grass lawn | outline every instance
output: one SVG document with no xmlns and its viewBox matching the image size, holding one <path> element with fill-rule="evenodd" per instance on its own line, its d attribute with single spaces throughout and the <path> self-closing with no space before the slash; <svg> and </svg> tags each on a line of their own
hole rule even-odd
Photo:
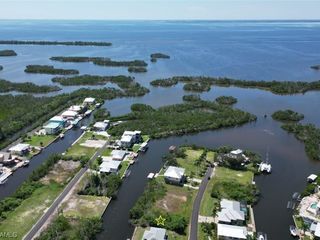
<svg viewBox="0 0 320 240">
<path fill-rule="evenodd" d="M 53 135 L 34 135 L 30 136 L 30 139 L 27 139 L 23 142 L 30 144 L 32 146 L 40 147 L 44 147 L 48 146 L 51 142 L 55 140 L 57 136 Z M 42 144 L 42 145 L 40 144 L 41 142 Z"/>
<path fill-rule="evenodd" d="M 55 183 L 51 183 L 50 185 L 46 185 L 42 187 L 37 189 L 31 196 L 31 197 L 23 201 L 20 206 L 8 215 L 7 219 L 1 222 L 0 227 L 0 232 L 17 232 L 17 239 L 21 239 L 26 234 L 42 215 L 64 188 L 60 185 Z"/>
<path fill-rule="evenodd" d="M 250 171 L 237 171 L 222 167 L 217 167 L 215 170 L 215 174 L 213 178 L 210 180 L 208 184 L 201 203 L 200 211 L 200 215 L 207 216 L 212 216 L 215 204 L 219 204 L 219 200 L 211 197 L 211 192 L 214 185 L 220 181 L 224 181 L 237 182 L 241 184 L 251 184 L 253 176 L 253 173 Z"/>
<path fill-rule="evenodd" d="M 132 148 L 132 151 L 136 153 L 137 153 L 140 148 L 141 144 L 134 144 Z"/>
<path fill-rule="evenodd" d="M 177 161 L 180 166 L 186 170 L 186 175 L 189 176 L 192 172 L 195 178 L 201 178 L 201 176 L 200 174 L 202 169 L 201 166 L 197 166 L 194 164 L 196 160 L 200 157 L 203 152 L 203 150 L 199 149 L 200 150 L 195 150 L 188 148 L 186 148 L 185 154 L 188 155 L 184 158 L 177 158 Z"/>
<path fill-rule="evenodd" d="M 125 172 L 128 168 L 130 164 L 128 161 L 122 161 L 120 170 L 119 171 L 119 176 L 122 177 L 123 177 L 123 176 Z"/>
<path fill-rule="evenodd" d="M 111 156 L 111 152 L 114 150 L 110 148 L 107 148 L 103 150 L 101 154 L 101 156 Z"/>
<path fill-rule="evenodd" d="M 63 211 L 63 215 L 66 217 L 78 218 L 78 217 L 82 218 L 101 217 L 110 201 L 110 198 L 102 196 L 79 195 L 75 192 L 70 199 L 62 205 Z"/>
<path fill-rule="evenodd" d="M 96 148 L 93 148 L 81 146 L 80 145 L 79 143 L 76 143 L 68 149 L 67 148 L 66 155 L 67 156 L 73 156 L 78 157 L 85 156 L 92 157 L 97 150 Z"/>
<path fill-rule="evenodd" d="M 142 135 L 142 138 L 143 142 L 149 141 L 150 140 L 150 136 L 148 135 Z"/>
</svg>

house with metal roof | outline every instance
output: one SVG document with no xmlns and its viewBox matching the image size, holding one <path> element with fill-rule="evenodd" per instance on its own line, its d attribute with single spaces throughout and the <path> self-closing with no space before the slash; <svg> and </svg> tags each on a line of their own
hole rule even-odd
<svg viewBox="0 0 320 240">
<path fill-rule="evenodd" d="M 175 184 L 183 184 L 183 183 L 185 179 L 185 169 L 183 168 L 173 166 L 169 166 L 165 172 L 164 175 L 165 181 L 166 183 Z"/>
<path fill-rule="evenodd" d="M 220 209 L 221 209 L 217 214 L 219 224 L 220 223 L 230 224 L 237 225 L 242 225 L 245 221 L 246 213 L 241 205 L 241 203 L 237 201 L 222 199 L 220 203 Z"/>
<path fill-rule="evenodd" d="M 144 234 L 143 235 L 142 240 L 163 240 L 167 239 L 166 233 L 166 229 L 161 228 L 151 227 L 150 230 L 145 230 Z"/>
<path fill-rule="evenodd" d="M 121 162 L 119 161 L 112 160 L 105 157 L 103 157 L 103 162 L 100 164 L 99 169 L 100 173 L 117 173 L 119 169 Z"/>
<path fill-rule="evenodd" d="M 219 239 L 222 240 L 236 239 L 235 240 L 247 239 L 248 233 L 247 228 L 242 226 L 236 226 L 232 225 L 222 224 L 219 223 L 217 227 L 217 234 Z"/>
<path fill-rule="evenodd" d="M 30 144 L 26 144 L 20 143 L 16 145 L 10 148 L 9 147 L 9 152 L 16 155 L 24 155 L 28 153 L 30 149 Z"/>
<path fill-rule="evenodd" d="M 45 129 L 46 134 L 50 135 L 54 135 L 60 132 L 62 127 L 60 123 L 56 122 L 50 122 L 46 125 L 42 127 Z"/>
<path fill-rule="evenodd" d="M 127 154 L 127 152 L 122 150 L 113 150 L 111 153 L 112 158 L 113 160 L 122 161 L 125 157 Z"/>
</svg>

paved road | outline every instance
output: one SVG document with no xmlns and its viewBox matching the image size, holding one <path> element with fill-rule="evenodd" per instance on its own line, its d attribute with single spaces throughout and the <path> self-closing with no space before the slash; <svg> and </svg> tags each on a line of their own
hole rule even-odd
<svg viewBox="0 0 320 240">
<path fill-rule="evenodd" d="M 208 177 L 210 177 L 213 171 L 213 167 L 209 167 L 199 187 L 199 189 L 196 197 L 194 201 L 193 206 L 192 214 L 190 224 L 190 229 L 189 240 L 195 240 L 197 239 L 198 227 L 198 219 L 201 202 L 203 196 L 207 186 L 208 182 L 209 182 Z"/>
<path fill-rule="evenodd" d="M 108 143 L 108 140 L 107 143 L 93 155 L 89 161 L 86 165 L 86 166 L 81 169 L 68 184 L 60 195 L 58 196 L 50 207 L 42 216 L 38 221 L 32 228 L 24 237 L 23 239 L 26 240 L 32 240 L 43 226 L 52 214 L 54 214 L 57 209 L 62 202 L 71 190 L 88 169 L 89 163 L 95 160 L 101 153 Z"/>
</svg>

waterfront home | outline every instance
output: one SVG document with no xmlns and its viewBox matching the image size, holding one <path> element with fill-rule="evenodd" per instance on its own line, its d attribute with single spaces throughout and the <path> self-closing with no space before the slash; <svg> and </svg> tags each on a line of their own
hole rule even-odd
<svg viewBox="0 0 320 240">
<path fill-rule="evenodd" d="M 68 110 L 64 112 L 60 115 L 65 119 L 70 120 L 74 120 L 78 115 L 78 113 L 74 111 L 73 111 Z"/>
<path fill-rule="evenodd" d="M 49 121 L 49 123 L 58 123 L 62 126 L 60 127 L 65 127 L 66 121 L 62 116 L 56 116 L 52 117 Z"/>
<path fill-rule="evenodd" d="M 312 223 L 310 227 L 310 231 L 313 235 L 314 233 L 315 239 L 320 239 L 320 223 Z"/>
<path fill-rule="evenodd" d="M 74 106 L 70 106 L 68 110 L 71 111 L 73 111 L 79 113 L 82 111 L 83 107 L 79 105 L 72 105 Z"/>
<path fill-rule="evenodd" d="M 125 157 L 127 154 L 127 152 L 122 150 L 113 150 L 111 153 L 112 159 L 118 161 L 122 161 Z"/>
<path fill-rule="evenodd" d="M 99 169 L 100 173 L 117 173 L 119 169 L 121 162 L 119 161 L 112 160 L 105 157 L 103 157 L 103 162 L 100 164 Z"/>
<path fill-rule="evenodd" d="M 168 183 L 172 184 L 176 184 L 180 185 L 184 183 L 185 177 L 185 169 L 183 168 L 173 166 L 169 166 L 165 172 L 164 174 L 165 182 Z"/>
<path fill-rule="evenodd" d="M 309 225 L 313 223 L 317 223 L 320 222 L 320 200 L 318 195 L 317 193 L 309 196 L 303 197 L 298 207 L 299 216 L 302 218 L 305 223 Z"/>
<path fill-rule="evenodd" d="M 230 153 L 226 155 L 230 158 L 242 160 L 244 162 L 248 162 L 249 160 L 249 158 L 244 154 L 243 150 L 239 149 L 235 149 L 237 150 L 230 151 Z"/>
<path fill-rule="evenodd" d="M 42 128 L 46 129 L 45 130 L 46 134 L 50 135 L 54 135 L 60 132 L 61 131 L 61 127 L 62 127 L 60 123 L 56 122 L 50 122 Z"/>
<path fill-rule="evenodd" d="M 109 121 L 105 121 L 101 122 L 96 122 L 93 126 L 93 130 L 96 131 L 105 131 L 109 126 Z"/>
<path fill-rule="evenodd" d="M 11 160 L 12 158 L 12 157 L 11 153 L 7 152 L 0 152 L 0 164 L 4 164 L 6 162 Z"/>
<path fill-rule="evenodd" d="M 151 227 L 150 230 L 145 230 L 144 234 L 143 235 L 142 240 L 163 240 L 167 239 L 166 231 L 167 230 L 163 228 Z"/>
<path fill-rule="evenodd" d="M 132 147 L 132 145 L 141 141 L 141 131 L 125 131 L 122 136 L 120 141 L 121 143 L 121 147 L 128 148 Z"/>
<path fill-rule="evenodd" d="M 219 223 L 217 227 L 217 231 L 218 239 L 221 240 L 226 240 L 235 239 L 233 240 L 247 239 L 248 235 L 248 232 L 246 227 L 241 226 L 229 225 L 225 224 L 221 224 Z"/>
<path fill-rule="evenodd" d="M 219 223 L 235 225 L 243 225 L 245 222 L 245 218 L 247 211 L 245 204 L 241 204 L 240 202 L 231 200 L 223 199 L 220 202 L 220 208 L 221 210 L 217 213 L 218 221 Z"/>
<path fill-rule="evenodd" d="M 88 97 L 84 99 L 83 104 L 84 105 L 94 105 L 96 101 L 95 98 L 89 97 Z"/>
<path fill-rule="evenodd" d="M 12 154 L 19 155 L 21 156 L 26 154 L 29 153 L 30 149 L 30 145 L 28 144 L 27 144 L 20 143 L 16 145 L 10 148 L 9 147 L 9 152 Z"/>
</svg>

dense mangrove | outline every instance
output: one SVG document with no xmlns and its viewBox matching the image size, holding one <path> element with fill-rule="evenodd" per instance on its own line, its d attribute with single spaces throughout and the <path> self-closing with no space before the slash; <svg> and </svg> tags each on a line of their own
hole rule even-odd
<svg viewBox="0 0 320 240">
<path fill-rule="evenodd" d="M 170 56 L 162 53 L 154 53 L 150 55 L 151 59 L 151 62 L 157 62 L 158 59 L 170 59 Z"/>
<path fill-rule="evenodd" d="M 132 66 L 130 67 L 128 67 L 128 72 L 140 73 L 144 73 L 147 72 L 147 68 L 146 67 L 142 67 Z"/>
<path fill-rule="evenodd" d="M 17 56 L 17 53 L 13 50 L 0 50 L 0 57 L 15 56 Z"/>
<path fill-rule="evenodd" d="M 55 68 L 54 66 L 50 65 L 27 65 L 25 70 L 23 70 L 27 73 L 33 73 L 44 74 L 63 75 L 70 75 L 79 74 L 79 71 L 74 69 L 65 69 Z"/>
<path fill-rule="evenodd" d="M 218 97 L 215 99 L 217 103 L 218 102 L 220 104 L 228 105 L 232 105 L 236 103 L 237 103 L 237 98 L 230 96 L 222 96 Z"/>
<path fill-rule="evenodd" d="M 196 83 L 200 83 L 211 86 L 213 85 L 227 87 L 233 86 L 243 88 L 254 88 L 269 91 L 275 94 L 283 95 L 305 93 L 314 90 L 320 90 L 320 81 L 306 82 L 297 81 L 299 82 L 287 81 L 253 81 L 239 80 L 228 78 L 203 77 L 194 77 L 182 76 L 180 77 L 174 77 L 165 79 L 161 79 L 155 80 L 150 83 L 152 86 L 159 87 L 169 87 L 177 84 L 180 82 L 186 84 Z"/>
<path fill-rule="evenodd" d="M 297 112 L 293 111 L 289 109 L 285 110 L 280 110 L 273 113 L 272 116 L 273 119 L 279 121 L 288 122 L 293 121 L 291 122 L 299 121 L 303 119 L 304 119 L 304 115 Z"/>
<path fill-rule="evenodd" d="M 1 93 L 13 91 L 21 92 L 26 93 L 45 93 L 57 91 L 59 91 L 62 89 L 57 86 L 41 85 L 42 86 L 29 82 L 17 83 L 8 81 L 6 80 L 0 79 L 0 91 Z"/>
</svg>

